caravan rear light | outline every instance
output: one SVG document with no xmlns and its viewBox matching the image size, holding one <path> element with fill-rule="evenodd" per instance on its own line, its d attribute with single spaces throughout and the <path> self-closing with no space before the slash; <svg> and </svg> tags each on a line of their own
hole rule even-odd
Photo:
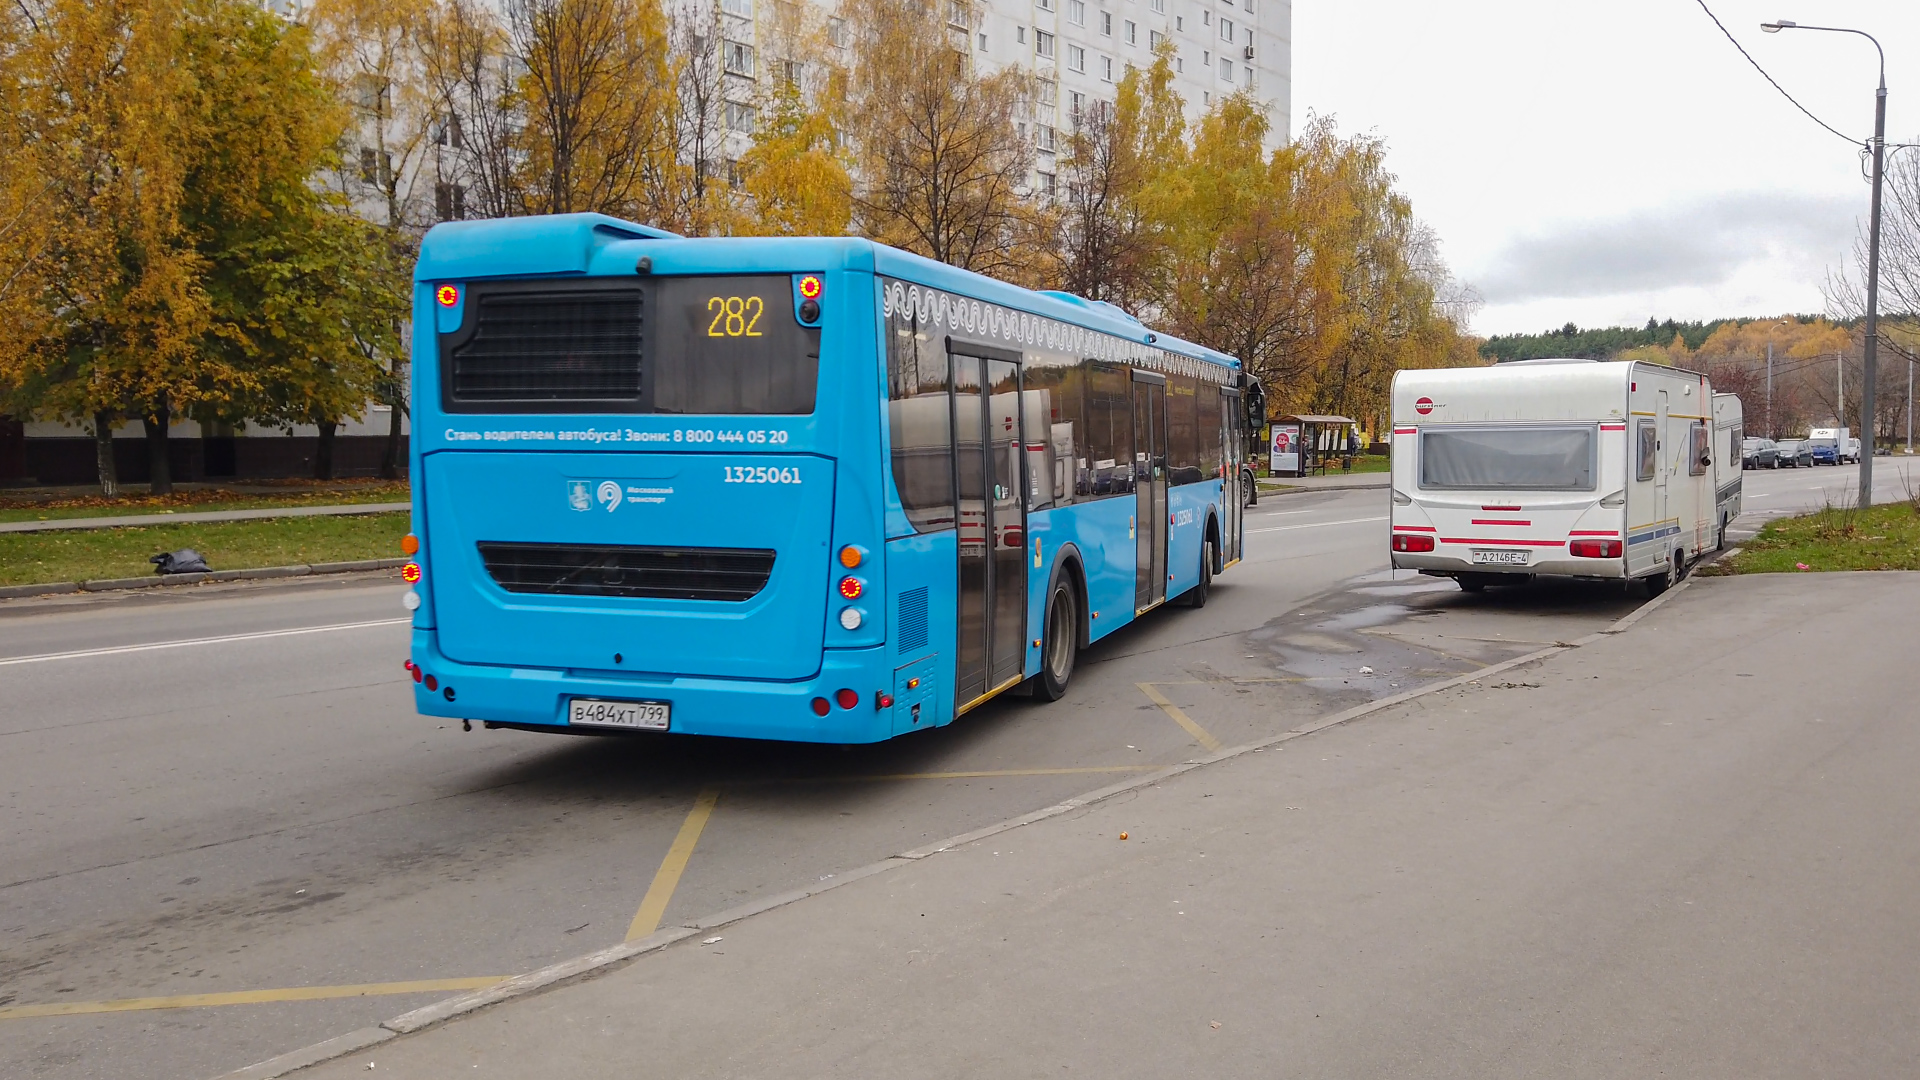
<svg viewBox="0 0 1920 1080">
<path fill-rule="evenodd" d="M 1396 552 L 1432 552 L 1435 547 L 1435 541 L 1432 536 L 1400 533 L 1395 533 L 1392 539 L 1392 550 Z"/>
<path fill-rule="evenodd" d="M 1619 540 L 1592 540 L 1572 540 L 1569 546 L 1571 556 L 1578 557 L 1605 559 L 1619 558 L 1623 550 L 1623 543 Z"/>
</svg>

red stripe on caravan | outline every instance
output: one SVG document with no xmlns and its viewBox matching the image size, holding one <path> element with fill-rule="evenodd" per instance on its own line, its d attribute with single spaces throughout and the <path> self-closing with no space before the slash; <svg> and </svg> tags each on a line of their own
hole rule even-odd
<svg viewBox="0 0 1920 1080">
<path fill-rule="evenodd" d="M 1410 525 L 1397 525 L 1393 526 L 1394 531 L 1428 532 L 1428 533 L 1437 532 L 1437 528 L 1433 527 Z"/>
<path fill-rule="evenodd" d="M 1486 519 L 1472 519 L 1470 523 L 1476 525 L 1524 526 L 1531 526 L 1530 520 Z"/>
<path fill-rule="evenodd" d="M 1627 428 L 1625 424 L 1602 424 L 1600 430 L 1607 431 L 1623 431 Z"/>
<path fill-rule="evenodd" d="M 1480 508 L 1484 511 L 1493 511 L 1516 512 L 1522 511 L 1524 507 L 1512 505 L 1484 505 Z"/>
<path fill-rule="evenodd" d="M 1573 536 L 1616 537 L 1620 535 L 1618 531 L 1595 530 L 1572 530 L 1568 535 Z"/>
<path fill-rule="evenodd" d="M 1440 537 L 1440 542 L 1452 544 L 1480 544 L 1500 546 L 1526 545 L 1531 546 L 1565 546 L 1566 540 L 1548 540 L 1505 538 L 1474 538 Z"/>
<path fill-rule="evenodd" d="M 1397 428 L 1393 429 L 1393 434 L 1412 434 L 1417 433 L 1418 429 L 1409 427 L 1410 428 Z"/>
</svg>

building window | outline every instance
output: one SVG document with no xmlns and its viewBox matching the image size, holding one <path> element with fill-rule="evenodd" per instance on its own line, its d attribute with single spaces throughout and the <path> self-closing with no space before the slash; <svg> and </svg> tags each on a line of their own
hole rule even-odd
<svg viewBox="0 0 1920 1080">
<path fill-rule="evenodd" d="M 361 148 L 359 158 L 359 175 L 363 182 L 385 186 L 390 183 L 392 176 L 392 157 L 390 153 L 382 152 L 374 148 Z"/>
<path fill-rule="evenodd" d="M 1103 11 L 1100 12 L 1099 27 L 1099 33 L 1104 36 L 1112 36 L 1113 22 L 1111 13 Z"/>
<path fill-rule="evenodd" d="M 962 0 L 948 0 L 947 9 L 947 20 L 950 25 L 965 28 L 971 26 L 970 21 L 968 7 Z"/>
<path fill-rule="evenodd" d="M 1176 16 L 1175 21 L 1177 31 L 1184 32 L 1184 18 L 1180 16 Z"/>
<path fill-rule="evenodd" d="M 1056 179 L 1055 174 L 1048 172 L 1037 172 L 1038 190 L 1044 195 L 1051 196 L 1056 193 Z"/>
<path fill-rule="evenodd" d="M 1056 144 L 1055 129 L 1051 126 L 1043 124 L 1035 124 L 1035 142 L 1038 150 L 1050 153 L 1056 151 Z"/>
<path fill-rule="evenodd" d="M 1023 25 L 1016 27 L 1016 43 L 1024 45 L 1026 42 L 1026 29 Z"/>
<path fill-rule="evenodd" d="M 1255 85 L 1255 73 L 1254 69 L 1250 67 L 1243 68 L 1245 85 L 1251 88 Z"/>
<path fill-rule="evenodd" d="M 1253 14 L 1254 10 L 1254 0 L 1245 0 L 1243 5 L 1248 14 Z"/>
<path fill-rule="evenodd" d="M 1124 22 L 1124 39 L 1130 45 L 1137 45 L 1137 26 L 1135 22 L 1129 20 Z"/>
<path fill-rule="evenodd" d="M 726 14 L 749 19 L 753 17 L 753 0 L 721 0 L 721 8 Z"/>
<path fill-rule="evenodd" d="M 1067 11 L 1069 22 L 1075 26 L 1085 26 L 1085 5 L 1083 0 L 1068 0 Z"/>
<path fill-rule="evenodd" d="M 837 48 L 845 49 L 850 41 L 845 19 L 835 17 L 828 20 L 828 37 L 830 44 Z"/>
<path fill-rule="evenodd" d="M 750 79 L 754 77 L 754 51 L 752 46 L 743 43 L 723 40 L 722 49 L 725 71 L 730 74 L 745 77 Z"/>
<path fill-rule="evenodd" d="M 1212 63 L 1211 51 L 1203 50 L 1203 66 L 1211 67 Z"/>
<path fill-rule="evenodd" d="M 1166 10 L 1165 4 L 1165 0 L 1150 0 L 1150 7 L 1154 12 L 1164 14 Z"/>
<path fill-rule="evenodd" d="M 1035 49 L 1036 55 L 1049 59 L 1055 55 L 1055 36 L 1051 33 L 1035 29 Z"/>
<path fill-rule="evenodd" d="M 1085 63 L 1086 57 L 1084 48 L 1079 46 L 1070 44 L 1067 49 L 1067 56 L 1068 66 L 1071 71 L 1084 73 L 1086 69 Z"/>
<path fill-rule="evenodd" d="M 1069 92 L 1069 117 L 1077 125 L 1081 119 L 1085 108 L 1085 95 L 1080 92 Z"/>
<path fill-rule="evenodd" d="M 1177 73 L 1184 73 L 1184 57 L 1175 56 L 1175 69 Z"/>
<path fill-rule="evenodd" d="M 1103 55 L 1101 58 L 1101 76 L 1105 82 L 1113 82 L 1113 58 Z"/>
<path fill-rule="evenodd" d="M 465 212 L 464 198 L 465 194 L 464 186 L 450 183 L 438 183 L 435 188 L 436 214 L 440 221 L 464 220 Z"/>
<path fill-rule="evenodd" d="M 1040 10 L 1047 11 L 1053 11 L 1054 7 L 1053 0 L 1036 0 L 1036 5 Z"/>
<path fill-rule="evenodd" d="M 1035 84 L 1037 116 L 1041 119 L 1051 123 L 1053 119 L 1055 104 L 1057 100 L 1057 84 L 1052 78 L 1039 78 Z"/>
<path fill-rule="evenodd" d="M 1218 21 L 1220 38 L 1225 41 L 1231 42 L 1235 40 L 1234 26 L 1231 20 L 1224 18 Z"/>
<path fill-rule="evenodd" d="M 460 148 L 464 146 L 463 129 L 458 115 L 450 115 L 446 121 L 435 126 L 434 133 L 434 138 L 436 145 Z"/>
<path fill-rule="evenodd" d="M 980 32 L 977 37 L 978 50 L 983 53 L 988 52 L 988 47 L 987 36 L 984 32 Z"/>
<path fill-rule="evenodd" d="M 1233 62 L 1228 58 L 1222 57 L 1220 61 L 1220 74 L 1222 79 L 1230 83 L 1233 81 Z"/>
<path fill-rule="evenodd" d="M 1210 26 L 1211 24 L 1211 14 L 1210 10 L 1203 10 L 1203 25 Z"/>
<path fill-rule="evenodd" d="M 751 135 L 757 127 L 757 111 L 754 106 L 732 102 L 726 102 L 725 109 L 726 125 L 729 131 Z"/>
<path fill-rule="evenodd" d="M 1149 36 L 1150 49 L 1151 48 L 1157 51 L 1161 44 L 1165 39 L 1164 35 L 1158 31 L 1150 31 Z"/>
</svg>

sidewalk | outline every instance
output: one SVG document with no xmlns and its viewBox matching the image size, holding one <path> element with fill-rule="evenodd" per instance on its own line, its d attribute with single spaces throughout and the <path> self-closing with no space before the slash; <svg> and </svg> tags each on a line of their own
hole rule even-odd
<svg viewBox="0 0 1920 1080">
<path fill-rule="evenodd" d="M 1910 645 L 1920 627 L 1920 573 L 1698 578 L 1623 632 L 1602 634 L 1542 659 L 950 848 L 891 860 L 855 881 L 683 939 L 598 976 L 506 1002 L 409 1036 L 359 1033 L 356 1052 L 298 1074 L 304 1078 L 392 1077 L 1153 1077 L 1353 1076 L 1514 1077 L 1913 1075 L 1920 1066 L 1920 831 L 1920 730 L 1910 708 L 1920 689 Z"/>
<path fill-rule="evenodd" d="M 105 517 L 56 519 L 39 521 L 0 522 L 0 533 L 17 533 L 190 523 L 223 522 L 275 518 L 374 514 L 409 510 L 412 504 L 405 502 L 281 507 L 233 510 L 146 514 Z"/>
<path fill-rule="evenodd" d="M 1370 473 L 1330 473 L 1325 475 L 1302 477 L 1262 478 L 1258 481 L 1261 494 L 1282 494 L 1292 490 L 1344 490 L 1370 488 L 1384 488 L 1390 486 L 1391 474 L 1384 472 Z"/>
</svg>

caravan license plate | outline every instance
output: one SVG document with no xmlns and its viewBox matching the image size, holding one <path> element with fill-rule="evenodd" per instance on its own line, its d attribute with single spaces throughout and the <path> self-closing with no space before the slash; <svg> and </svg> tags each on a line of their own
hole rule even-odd
<svg viewBox="0 0 1920 1080">
<path fill-rule="evenodd" d="M 1471 553 L 1474 564 L 1513 565 L 1525 566 L 1529 564 L 1530 553 L 1523 550 L 1476 550 Z"/>
<path fill-rule="evenodd" d="M 569 725 L 662 731 L 668 730 L 670 721 L 670 702 L 630 701 L 575 698 L 569 702 Z"/>
</svg>

